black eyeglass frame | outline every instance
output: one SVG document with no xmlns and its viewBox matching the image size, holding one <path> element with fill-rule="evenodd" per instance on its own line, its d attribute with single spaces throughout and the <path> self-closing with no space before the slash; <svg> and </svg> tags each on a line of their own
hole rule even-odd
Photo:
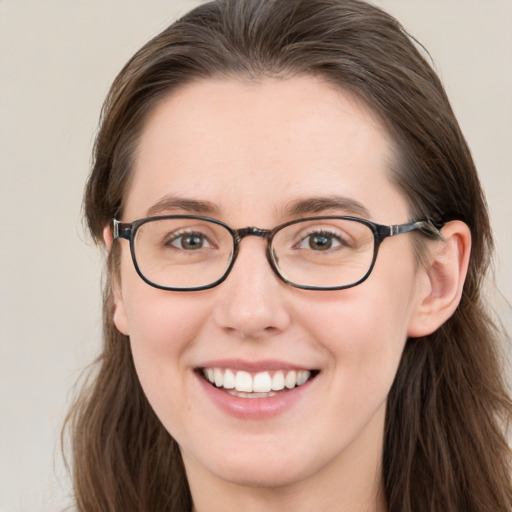
<svg viewBox="0 0 512 512">
<path fill-rule="evenodd" d="M 113 218 L 113 240 L 125 239 L 129 241 L 132 260 L 136 271 L 143 281 L 155 288 L 171 291 L 199 291 L 213 288 L 223 282 L 228 276 L 233 267 L 239 253 L 241 240 L 248 236 L 256 236 L 266 239 L 267 243 L 266 257 L 274 273 L 284 282 L 296 288 L 308 290 L 319 290 L 323 291 L 347 289 L 359 285 L 369 277 L 374 267 L 380 245 L 384 239 L 405 233 L 418 231 L 430 239 L 445 239 L 440 231 L 442 224 L 435 224 L 430 220 L 423 220 L 397 225 L 386 225 L 378 224 L 368 220 L 350 216 L 318 216 L 295 219 L 279 225 L 271 229 L 262 229 L 255 227 L 249 227 L 234 229 L 219 220 L 203 216 L 189 215 L 167 215 L 163 216 L 154 216 L 136 220 L 130 223 L 123 223 Z M 374 247 L 371 264 L 363 277 L 357 281 L 348 285 L 325 287 L 298 284 L 291 281 L 281 274 L 272 250 L 272 240 L 279 231 L 291 225 L 306 221 L 329 220 L 346 220 L 362 223 L 372 230 L 374 238 Z M 233 242 L 233 249 L 230 263 L 222 276 L 212 283 L 201 286 L 185 288 L 180 288 L 160 285 L 149 280 L 140 270 L 135 253 L 135 237 L 138 229 L 143 225 L 149 222 L 167 219 L 193 219 L 212 223 L 221 226 L 231 234 Z"/>
</svg>

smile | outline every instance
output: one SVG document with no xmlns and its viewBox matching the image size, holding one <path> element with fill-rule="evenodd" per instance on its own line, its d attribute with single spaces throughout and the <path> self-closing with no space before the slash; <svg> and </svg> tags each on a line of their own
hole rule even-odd
<svg viewBox="0 0 512 512">
<path fill-rule="evenodd" d="M 294 389 L 295 388 L 301 386 L 314 377 L 319 371 L 299 370 L 289 370 L 263 371 L 253 374 L 246 371 L 214 367 L 216 368 L 204 368 L 200 369 L 201 374 L 208 382 L 216 387 L 225 389 L 230 394 L 242 398 L 267 398 L 275 396 L 280 392 Z"/>
</svg>

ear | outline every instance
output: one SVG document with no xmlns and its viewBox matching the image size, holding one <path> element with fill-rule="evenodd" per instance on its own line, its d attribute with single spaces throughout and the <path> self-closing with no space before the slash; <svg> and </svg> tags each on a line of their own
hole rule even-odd
<svg viewBox="0 0 512 512">
<path fill-rule="evenodd" d="M 113 312 L 113 321 L 117 329 L 123 334 L 129 336 L 129 325 L 122 296 L 122 292 L 119 273 L 114 271 L 115 272 L 110 272 L 110 277 L 112 286 Z M 103 240 L 108 251 L 111 250 L 113 243 L 113 235 L 111 225 L 110 223 L 103 228 Z"/>
<path fill-rule="evenodd" d="M 427 256 L 428 262 L 421 277 L 424 286 L 420 286 L 420 294 L 417 305 L 411 317 L 408 330 L 408 337 L 421 337 L 431 334 L 452 316 L 459 304 L 469 263 L 471 244 L 471 234 L 468 226 L 460 221 L 451 221 L 446 224 L 441 231 L 445 240 L 433 241 L 428 243 L 429 251 Z"/>
<path fill-rule="evenodd" d="M 113 235 L 111 223 L 107 223 L 103 229 L 103 240 L 106 247 L 109 251 L 111 249 L 113 242 Z"/>
</svg>

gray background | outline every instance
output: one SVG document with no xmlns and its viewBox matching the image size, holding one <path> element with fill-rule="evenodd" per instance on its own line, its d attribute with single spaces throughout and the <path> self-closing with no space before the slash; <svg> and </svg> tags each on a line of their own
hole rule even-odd
<svg viewBox="0 0 512 512">
<path fill-rule="evenodd" d="M 100 319 L 99 280 L 103 264 L 100 252 L 88 240 L 81 223 L 80 203 L 101 103 L 113 78 L 132 53 L 175 18 L 199 2 L 191 0 L 0 0 L 0 449 L 0 512 L 36 511 L 53 512 L 68 504 L 69 484 L 59 450 L 60 429 L 77 377 L 98 351 Z M 512 150 L 512 0 L 383 0 L 376 2 L 397 16 L 431 53 L 474 154 L 488 198 L 498 244 L 496 278 L 503 295 L 490 298 L 506 322 L 511 324 L 512 280 Z"/>
</svg>

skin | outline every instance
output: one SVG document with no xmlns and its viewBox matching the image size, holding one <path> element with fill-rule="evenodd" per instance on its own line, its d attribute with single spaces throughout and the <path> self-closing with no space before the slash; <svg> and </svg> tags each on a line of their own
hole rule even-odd
<svg viewBox="0 0 512 512">
<path fill-rule="evenodd" d="M 305 510 L 385 511 L 380 473 L 386 400 L 407 337 L 429 334 L 449 316 L 458 303 L 469 250 L 469 235 L 461 223 L 451 223 L 444 231 L 447 242 L 430 242 L 431 264 L 427 269 L 416 262 L 409 233 L 383 241 L 371 278 L 355 288 L 337 291 L 303 291 L 284 284 L 272 271 L 265 257 L 265 241 L 251 236 L 243 241 L 239 257 L 227 280 L 213 289 L 196 292 L 167 292 L 146 285 L 135 272 L 126 241 L 122 241 L 120 277 L 117 287 L 114 320 L 118 329 L 129 336 L 137 372 L 148 399 L 163 424 L 180 444 L 196 510 L 297 511 Z M 312 77 L 281 80 L 265 79 L 259 82 L 243 82 L 229 79 L 194 83 L 170 94 L 151 114 L 143 129 L 122 221 L 128 222 L 148 216 L 148 210 L 168 195 L 210 202 L 216 210 L 207 214 L 237 228 L 252 226 L 271 228 L 294 217 L 284 212 L 291 202 L 316 197 L 344 196 L 359 201 L 368 211 L 367 219 L 384 224 L 398 224 L 410 221 L 406 200 L 387 177 L 393 158 L 389 137 L 377 118 L 350 95 Z M 271 359 L 321 371 L 296 403 L 278 416 L 265 419 L 238 419 L 220 410 L 205 393 L 194 370 L 206 361 L 233 358 L 251 362 Z M 176 207 L 159 209 L 158 214 L 206 213 Z M 331 208 L 314 214 L 354 214 L 344 209 Z M 104 234 L 108 245 L 112 237 L 107 227 Z"/>
</svg>

